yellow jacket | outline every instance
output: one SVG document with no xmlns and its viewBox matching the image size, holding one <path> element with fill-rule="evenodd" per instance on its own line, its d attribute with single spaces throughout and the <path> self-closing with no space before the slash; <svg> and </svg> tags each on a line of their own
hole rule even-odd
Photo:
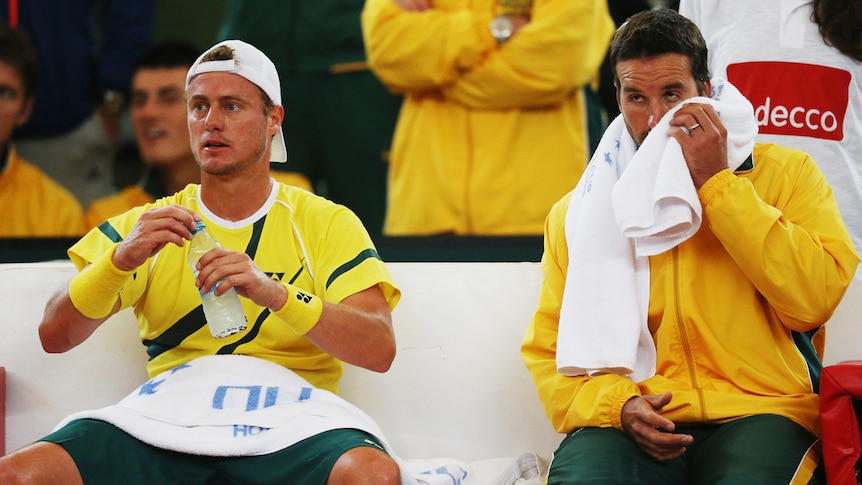
<svg viewBox="0 0 862 485">
<path fill-rule="evenodd" d="M 545 228 L 544 278 L 539 304 L 522 345 L 522 357 L 533 378 L 546 412 L 556 430 L 565 434 L 583 426 L 621 428 L 620 414 L 623 404 L 636 395 L 674 393 L 662 415 L 677 423 L 721 423 L 748 415 L 770 413 L 786 416 L 819 436 L 817 391 L 824 333 L 818 331 L 835 310 L 853 276 L 859 260 L 841 218 L 831 190 L 813 160 L 805 153 L 777 146 L 757 144 L 754 151 L 754 168 L 734 174 L 726 169 L 710 179 L 698 192 L 705 213 L 702 227 L 691 239 L 664 253 L 650 258 L 650 296 L 648 324 L 657 346 L 657 375 L 638 383 L 616 374 L 593 377 L 566 377 L 556 372 L 555 353 L 560 306 L 569 257 L 563 228 L 570 194 L 561 200 L 550 213 Z"/>
<path fill-rule="evenodd" d="M 368 0 L 361 16 L 369 66 L 392 91 L 406 94 L 395 132 L 390 160 L 389 201 L 384 232 L 391 235 L 446 233 L 473 234 L 540 234 L 550 206 L 576 185 L 588 158 L 583 87 L 595 78 L 615 27 L 603 0 L 534 0 L 530 23 L 500 47 L 488 30 L 498 2 L 494 0 L 435 0 L 433 9 L 421 13 L 404 12 L 391 0 Z"/>
<path fill-rule="evenodd" d="M 0 206 L 6 208 L 0 218 L 0 237 L 62 237 L 79 236 L 86 232 L 82 206 L 73 194 L 38 168 L 18 156 L 14 149 L 10 147 L 5 168 L 0 163 Z"/>
</svg>

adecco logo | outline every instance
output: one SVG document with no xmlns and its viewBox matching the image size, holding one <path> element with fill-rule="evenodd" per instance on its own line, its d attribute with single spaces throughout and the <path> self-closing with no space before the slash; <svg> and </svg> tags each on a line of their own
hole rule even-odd
<svg viewBox="0 0 862 485">
<path fill-rule="evenodd" d="M 728 80 L 733 84 L 747 97 L 754 107 L 760 134 L 790 135 L 842 141 L 844 120 L 847 109 L 851 74 L 844 70 L 808 64 L 781 62 L 749 62 L 729 65 L 727 69 Z"/>
</svg>

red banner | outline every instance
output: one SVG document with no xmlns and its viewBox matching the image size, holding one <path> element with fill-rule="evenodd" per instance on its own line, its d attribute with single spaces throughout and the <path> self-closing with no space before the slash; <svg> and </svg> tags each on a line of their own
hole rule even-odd
<svg viewBox="0 0 862 485">
<path fill-rule="evenodd" d="M 760 134 L 791 135 L 839 141 L 843 139 L 844 120 L 848 104 L 851 74 L 844 70 L 817 65 L 787 62 L 749 62 L 729 65 L 727 69 L 728 78 L 753 105 Z"/>
</svg>

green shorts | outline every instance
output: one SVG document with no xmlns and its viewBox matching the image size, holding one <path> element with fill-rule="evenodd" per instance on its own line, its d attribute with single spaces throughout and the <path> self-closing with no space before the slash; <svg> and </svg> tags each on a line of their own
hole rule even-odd
<svg viewBox="0 0 862 485">
<path fill-rule="evenodd" d="M 41 440 L 60 444 L 72 456 L 86 485 L 217 484 L 269 484 L 324 485 L 336 461 L 345 452 L 355 447 L 368 446 L 384 450 L 378 439 L 365 432 L 354 429 L 338 429 L 321 433 L 282 450 L 266 455 L 239 457 L 215 457 L 192 455 L 160 449 L 144 443 L 109 423 L 90 419 L 74 420 Z"/>
<path fill-rule="evenodd" d="M 677 426 L 676 433 L 687 433 L 695 438 L 683 456 L 666 462 L 658 462 L 647 455 L 626 434 L 614 428 L 583 428 L 568 435 L 555 452 L 550 468 L 548 485 L 562 485 L 589 484 L 593 485 L 644 484 L 667 485 L 684 484 L 736 485 L 750 483 L 777 485 L 825 485 L 824 469 L 820 465 L 818 439 L 799 425 L 787 418 L 775 415 L 755 415 L 719 425 Z"/>
</svg>

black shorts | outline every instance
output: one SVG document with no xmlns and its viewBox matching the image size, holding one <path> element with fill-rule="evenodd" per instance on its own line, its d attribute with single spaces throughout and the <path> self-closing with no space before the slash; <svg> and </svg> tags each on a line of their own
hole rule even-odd
<svg viewBox="0 0 862 485">
<path fill-rule="evenodd" d="M 366 432 L 354 429 L 338 429 L 318 434 L 277 452 L 265 455 L 237 457 L 217 457 L 193 455 L 161 449 L 142 442 L 108 422 L 90 419 L 79 419 L 41 439 L 63 446 L 76 463 L 84 482 L 88 485 L 217 484 L 264 484 L 325 485 L 334 464 L 343 453 L 355 447 L 368 446 L 384 450 L 379 440 Z"/>
</svg>

